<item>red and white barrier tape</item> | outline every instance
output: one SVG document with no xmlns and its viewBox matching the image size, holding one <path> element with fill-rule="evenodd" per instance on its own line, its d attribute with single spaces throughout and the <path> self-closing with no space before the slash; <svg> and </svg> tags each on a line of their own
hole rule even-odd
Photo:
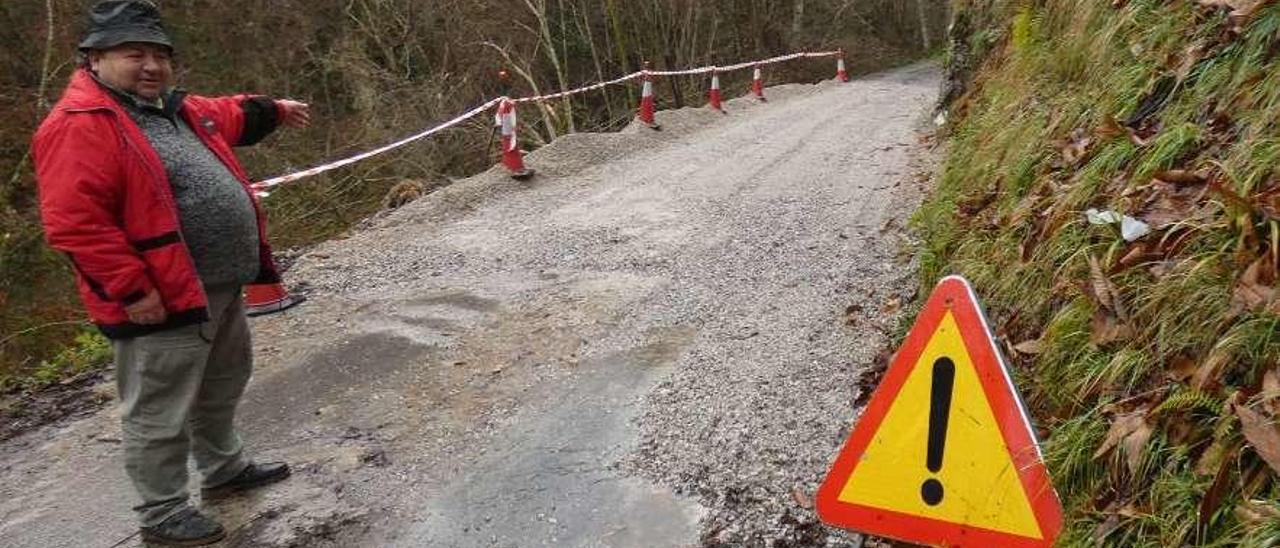
<svg viewBox="0 0 1280 548">
<path fill-rule="evenodd" d="M 252 184 L 259 195 L 265 197 L 268 189 L 286 183 L 313 176 L 358 162 L 390 151 L 430 136 L 460 124 L 500 104 L 505 98 L 500 97 L 491 100 L 467 112 L 437 126 L 381 147 L 343 159 Z M 675 71 L 640 71 L 611 80 L 552 94 L 512 99 L 513 103 L 519 104 L 551 100 L 580 94 L 627 82 L 644 76 L 646 73 L 653 76 L 673 76 L 706 74 L 714 71 L 722 73 L 789 61 L 802 58 L 813 58 L 830 57 L 839 55 L 838 50 L 824 52 L 802 52 L 755 61 L 720 67 L 711 66 Z"/>
<path fill-rule="evenodd" d="M 285 183 L 312 176 L 367 159 L 422 139 L 459 124 L 488 110 L 501 102 L 503 98 L 495 98 L 457 117 L 437 126 L 414 135 L 375 149 L 343 159 L 290 174 L 270 179 L 253 184 L 253 188 L 260 192 L 269 188 Z"/>
<path fill-rule="evenodd" d="M 727 66 L 713 66 L 677 71 L 650 71 L 649 74 L 656 76 L 672 76 L 706 74 L 714 71 L 722 73 L 736 71 L 760 66 L 780 63 L 802 58 L 814 58 L 831 57 L 839 55 L 839 51 L 828 51 L 826 52 L 803 52 L 780 56 L 759 61 L 746 62 Z"/>
<path fill-rule="evenodd" d="M 534 102 L 551 100 L 580 94 L 601 89 L 613 85 L 624 83 L 641 77 L 644 73 L 642 70 L 616 79 L 556 93 L 552 94 L 520 98 L 514 100 L 517 104 Z"/>
</svg>

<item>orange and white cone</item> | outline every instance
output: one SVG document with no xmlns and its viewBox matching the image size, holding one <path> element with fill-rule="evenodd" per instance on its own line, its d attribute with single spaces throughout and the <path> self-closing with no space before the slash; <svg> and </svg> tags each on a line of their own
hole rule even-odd
<svg viewBox="0 0 1280 548">
<path fill-rule="evenodd" d="M 722 104 L 722 96 L 720 80 L 718 73 L 715 69 L 712 70 L 711 85 L 708 95 L 709 101 L 709 106 L 713 109 L 725 113 Z"/>
<path fill-rule="evenodd" d="M 511 178 L 518 180 L 524 180 L 534 175 L 534 170 L 525 168 L 523 161 L 523 154 L 519 147 L 517 131 L 518 122 L 516 114 L 516 106 L 514 101 L 504 97 L 500 103 L 495 117 L 495 121 L 501 132 L 502 163 L 510 173 Z"/>
<path fill-rule="evenodd" d="M 650 64 L 647 60 L 644 65 L 642 94 L 639 109 L 638 117 L 642 123 L 655 130 L 659 130 L 660 126 L 655 122 L 655 98 L 652 77 L 649 73 Z"/>
<path fill-rule="evenodd" d="M 761 68 L 758 65 L 754 70 L 751 88 L 753 93 L 759 101 L 763 102 L 767 101 L 764 95 L 763 81 Z"/>
<path fill-rule="evenodd" d="M 840 49 L 837 58 L 837 80 L 840 82 L 849 82 L 850 80 L 846 67 L 845 60 L 845 54 L 843 49 Z"/>
<path fill-rule="evenodd" d="M 279 312 L 300 304 L 307 299 L 303 296 L 291 296 L 282 282 L 270 283 L 252 284 L 244 286 L 243 295 L 246 315 L 252 317 Z"/>
</svg>

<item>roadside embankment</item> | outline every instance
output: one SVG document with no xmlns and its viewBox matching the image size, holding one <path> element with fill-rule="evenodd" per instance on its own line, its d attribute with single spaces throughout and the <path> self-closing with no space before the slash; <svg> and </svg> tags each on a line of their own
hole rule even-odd
<svg viewBox="0 0 1280 548">
<path fill-rule="evenodd" d="M 973 280 L 1016 367 L 1016 376 L 1044 440 L 1053 480 L 1068 510 L 1064 546 L 1274 545 L 1280 541 L 1276 472 L 1280 470 L 1280 305 L 1276 287 L 1280 244 L 1280 131 L 1280 60 L 1276 57 L 1280 8 L 1275 2 L 1198 1 L 1194 2 L 1061 0 L 1042 3 L 958 1 L 955 67 L 949 112 L 950 152 L 939 187 L 913 221 L 925 242 L 921 254 L 924 288 L 950 272 Z"/>
</svg>

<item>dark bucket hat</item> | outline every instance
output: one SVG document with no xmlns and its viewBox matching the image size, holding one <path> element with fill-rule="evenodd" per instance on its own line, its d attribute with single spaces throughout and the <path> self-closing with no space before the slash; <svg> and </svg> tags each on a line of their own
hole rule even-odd
<svg viewBox="0 0 1280 548">
<path fill-rule="evenodd" d="M 153 2 L 146 0 L 101 0 L 90 9 L 88 30 L 85 37 L 79 45 L 80 51 L 109 49 L 125 43 L 134 42 L 152 43 L 172 48 L 172 43 L 163 26 L 158 8 Z"/>
</svg>

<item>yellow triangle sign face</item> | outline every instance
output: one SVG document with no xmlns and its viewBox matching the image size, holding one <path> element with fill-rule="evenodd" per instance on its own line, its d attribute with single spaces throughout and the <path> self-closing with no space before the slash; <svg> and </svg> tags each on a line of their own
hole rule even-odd
<svg viewBox="0 0 1280 548">
<path fill-rule="evenodd" d="M 1049 479 L 1028 419 L 969 285 L 961 277 L 943 279 L 926 305 L 817 494 L 817 510 L 825 523 L 901 540 L 934 545 L 1051 547 L 1061 528 L 1061 508 Z"/>
<path fill-rule="evenodd" d="M 929 414 L 933 367 L 916 367 L 910 374 L 863 455 L 861 463 L 852 473 L 839 495 L 840 501 L 864 504 L 903 513 L 971 525 L 1032 538 L 1043 538 L 982 388 L 980 380 L 965 350 L 952 314 L 947 313 L 921 356 L 921 363 L 932 364 L 942 357 L 951 357 L 954 364 L 953 386 L 942 468 L 934 475 L 926 466 L 929 430 L 928 420 L 921 420 L 921 409 Z M 943 486 L 940 503 L 932 506 L 922 499 L 920 488 L 902 490 L 901 486 L 917 487 L 933 477 Z"/>
</svg>

